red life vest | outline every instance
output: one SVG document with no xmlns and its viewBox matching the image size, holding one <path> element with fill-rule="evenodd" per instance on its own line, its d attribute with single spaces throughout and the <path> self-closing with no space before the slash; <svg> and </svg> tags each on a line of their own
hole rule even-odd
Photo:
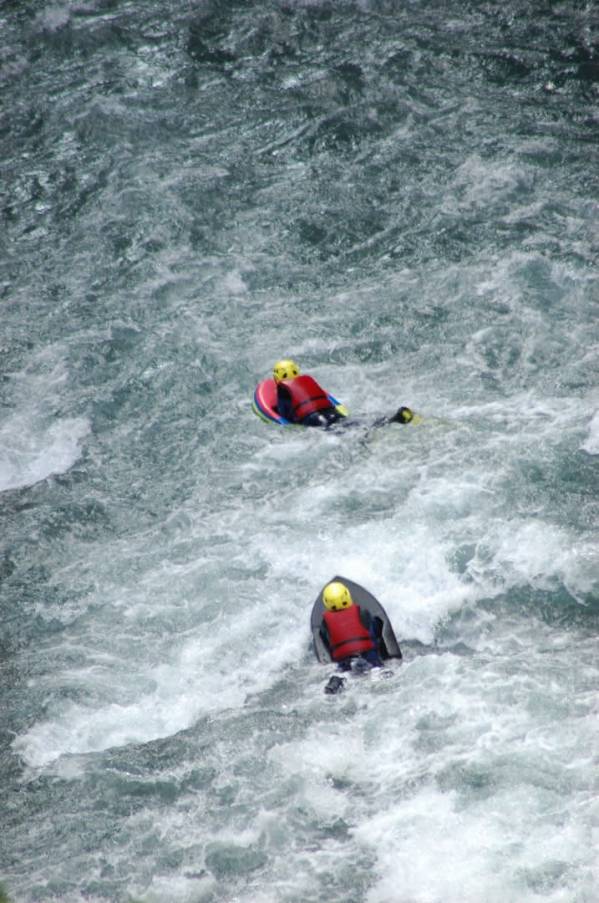
<svg viewBox="0 0 599 903">
<path fill-rule="evenodd" d="M 360 607 L 355 604 L 348 608 L 337 611 L 331 611 L 325 610 L 323 617 L 329 636 L 331 656 L 336 661 L 374 649 L 375 645 L 368 631 L 364 626 L 360 617 Z"/>
<path fill-rule="evenodd" d="M 302 375 L 290 380 L 282 380 L 280 384 L 286 388 L 290 397 L 294 419 L 301 420 L 313 412 L 333 407 L 329 397 L 319 384 L 310 375 Z"/>
</svg>

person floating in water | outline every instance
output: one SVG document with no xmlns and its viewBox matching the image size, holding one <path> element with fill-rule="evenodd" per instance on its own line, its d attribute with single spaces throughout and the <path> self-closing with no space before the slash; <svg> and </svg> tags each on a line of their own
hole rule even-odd
<svg viewBox="0 0 599 903">
<path fill-rule="evenodd" d="M 383 667 L 379 646 L 380 636 L 375 620 L 367 610 L 363 610 L 354 602 L 347 586 L 339 581 L 333 581 L 323 589 L 322 600 L 325 609 L 320 629 L 320 635 L 332 659 L 341 671 L 366 671 L 376 667 Z M 344 685 L 344 678 L 333 674 L 325 688 L 325 693 L 337 693 Z"/>
<path fill-rule="evenodd" d="M 290 359 L 283 359 L 274 364 L 273 375 L 277 391 L 276 407 L 278 414 L 290 423 L 311 426 L 329 428 L 332 424 L 346 419 L 347 415 L 342 405 L 335 405 L 331 397 L 314 378 L 301 372 L 298 364 Z M 372 426 L 381 426 L 391 423 L 408 423 L 414 419 L 414 414 L 408 407 L 402 406 L 393 416 L 380 418 Z"/>
<path fill-rule="evenodd" d="M 277 412 L 291 423 L 296 423 L 305 426 L 327 427 L 347 416 L 333 404 L 327 392 L 318 384 L 314 378 L 306 374 L 302 374 L 297 363 L 289 359 L 282 359 L 273 366 L 273 376 L 277 390 Z"/>
</svg>

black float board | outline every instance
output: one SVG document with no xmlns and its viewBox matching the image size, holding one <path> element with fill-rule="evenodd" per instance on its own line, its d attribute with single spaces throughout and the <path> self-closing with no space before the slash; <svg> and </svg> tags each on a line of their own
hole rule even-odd
<svg viewBox="0 0 599 903">
<path fill-rule="evenodd" d="M 337 581 L 343 583 L 349 590 L 353 600 L 360 608 L 369 612 L 374 619 L 380 632 L 380 655 L 383 660 L 394 658 L 402 659 L 402 655 L 390 621 L 382 606 L 373 595 L 360 585 L 342 576 L 336 576 L 327 582 Z M 331 658 L 320 634 L 320 628 L 325 609 L 322 600 L 323 586 L 313 606 L 311 616 L 311 626 L 315 655 L 321 663 L 331 663 Z"/>
</svg>

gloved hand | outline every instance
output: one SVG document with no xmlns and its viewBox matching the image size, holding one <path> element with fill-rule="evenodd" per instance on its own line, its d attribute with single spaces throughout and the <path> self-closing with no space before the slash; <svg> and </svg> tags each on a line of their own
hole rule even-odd
<svg viewBox="0 0 599 903">
<path fill-rule="evenodd" d="M 331 695 L 340 692 L 343 688 L 345 684 L 345 679 L 341 677 L 336 675 L 332 675 L 324 689 L 325 694 Z"/>
</svg>

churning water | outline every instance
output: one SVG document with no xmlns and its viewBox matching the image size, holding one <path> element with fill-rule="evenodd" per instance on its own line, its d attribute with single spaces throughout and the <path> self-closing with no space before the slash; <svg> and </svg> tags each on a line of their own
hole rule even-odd
<svg viewBox="0 0 599 903">
<path fill-rule="evenodd" d="M 0 422 L 1 612 L 0 880 L 13 901 L 201 903 L 595 903 L 599 898 L 597 798 L 599 355 L 599 51 L 595 3 L 535 0 L 338 0 L 4 2 L 0 8 L 2 413 Z M 406 656 L 389 680 L 358 679 L 338 698 L 322 694 L 330 670 L 317 663 L 310 648 L 309 614 L 319 588 L 336 573 L 364 584 L 387 608 Z M 280 356 L 292 356 L 350 408 L 364 426 L 321 433 L 267 426 L 250 412 L 253 388 Z M 367 423 L 408 403 L 424 416 L 422 425 L 367 431 Z"/>
</svg>

